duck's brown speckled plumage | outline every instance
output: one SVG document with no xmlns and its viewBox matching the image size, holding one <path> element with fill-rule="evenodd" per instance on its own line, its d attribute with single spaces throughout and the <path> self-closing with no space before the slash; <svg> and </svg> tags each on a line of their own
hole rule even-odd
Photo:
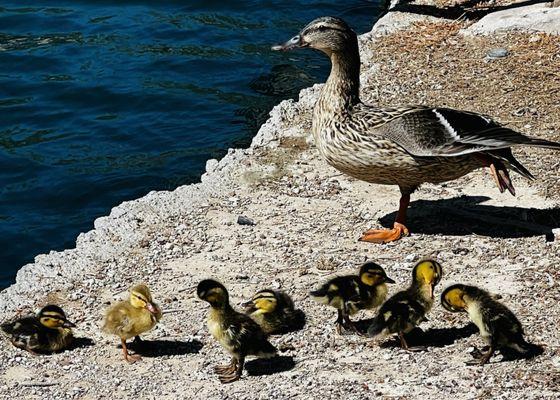
<svg viewBox="0 0 560 400">
<path fill-rule="evenodd" d="M 299 34 L 283 45 L 273 47 L 279 50 L 289 50 L 294 48 L 309 47 L 322 51 L 330 57 L 332 65 L 331 72 L 313 112 L 312 131 L 318 150 L 331 166 L 355 178 L 372 183 L 398 185 L 403 195 L 393 235 L 372 232 L 368 241 L 386 241 L 395 240 L 408 232 L 403 225 L 410 194 L 424 182 L 438 183 L 459 178 L 478 168 L 489 167 L 500 191 L 508 190 L 515 194 L 507 169 L 510 168 L 528 178 L 533 178 L 530 172 L 513 157 L 510 147 L 516 145 L 525 145 L 560 149 L 560 144 L 523 135 L 501 125 L 484 115 L 451 109 L 422 106 L 381 107 L 360 102 L 360 61 L 357 37 L 344 21 L 333 17 L 322 17 L 311 22 Z"/>
</svg>

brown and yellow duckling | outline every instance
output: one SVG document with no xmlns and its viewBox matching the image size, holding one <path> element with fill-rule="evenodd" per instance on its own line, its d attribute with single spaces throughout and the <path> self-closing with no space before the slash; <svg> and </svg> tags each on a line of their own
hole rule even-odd
<svg viewBox="0 0 560 400">
<path fill-rule="evenodd" d="M 388 290 L 385 283 L 395 283 L 395 281 L 387 276 L 383 268 L 374 262 L 367 262 L 360 267 L 358 275 L 351 275 L 335 277 L 324 284 L 318 289 L 309 293 L 313 299 L 320 303 L 336 308 L 338 312 L 336 323 L 337 332 L 340 334 L 345 329 L 349 329 L 357 333 L 360 333 L 348 316 L 356 314 L 360 310 L 372 309 L 381 305 L 386 298 Z"/>
<path fill-rule="evenodd" d="M 434 301 L 434 288 L 439 282 L 442 276 L 442 269 L 440 264 L 434 260 L 423 260 L 416 264 L 412 272 L 412 282 L 409 288 L 395 294 L 384 303 L 379 310 L 378 314 L 371 325 L 368 329 L 368 335 L 374 337 L 382 336 L 390 334 L 398 334 L 401 342 L 401 347 L 406 350 L 418 350 L 421 348 L 413 348 L 409 347 L 404 335 L 412 330 L 425 320 L 425 316 L 430 310 Z"/>
<path fill-rule="evenodd" d="M 197 294 L 199 298 L 209 303 L 211 307 L 207 320 L 207 324 L 209 331 L 222 347 L 230 353 L 232 357 L 231 363 L 227 365 L 214 367 L 222 383 L 229 383 L 240 379 L 243 369 L 246 356 L 272 357 L 276 355 L 277 350 L 269 341 L 260 326 L 250 317 L 233 309 L 230 304 L 228 290 L 220 283 L 211 279 L 200 281 L 197 288 Z"/>
<path fill-rule="evenodd" d="M 525 341 L 523 328 L 516 316 L 504 305 L 496 300 L 496 296 L 491 294 L 484 290 L 474 286 L 455 284 L 445 289 L 441 296 L 442 306 L 447 310 L 453 312 L 466 312 L 471 320 L 478 328 L 482 337 L 489 346 L 488 351 L 483 355 L 477 348 L 473 354 L 477 360 L 470 361 L 466 364 L 478 364 L 482 365 L 488 362 L 496 350 L 510 350 L 523 357 L 530 357 L 540 354 L 543 349 L 539 346 Z"/>
<path fill-rule="evenodd" d="M 72 344 L 73 338 L 72 327 L 76 326 L 68 320 L 63 310 L 59 307 L 55 305 L 47 305 L 41 309 L 35 316 L 31 316 L 18 319 L 12 322 L 2 324 L 0 328 L 6 335 L 13 345 L 21 349 L 26 350 L 32 353 L 47 353 L 58 352 L 68 348 Z"/>
<path fill-rule="evenodd" d="M 130 295 L 128 300 L 118 302 L 109 307 L 106 312 L 104 324 L 102 328 L 104 332 L 118 336 L 121 340 L 122 349 L 124 358 L 127 362 L 132 363 L 141 359 L 139 355 L 133 355 L 129 354 L 126 343 L 127 339 L 135 338 L 135 340 L 140 341 L 140 335 L 152 329 L 160 320 L 162 316 L 161 310 L 158 305 L 153 302 L 149 288 L 144 284 L 139 284 L 130 289 Z"/>
<path fill-rule="evenodd" d="M 245 309 L 245 313 L 258 323 L 262 329 L 267 334 L 282 334 L 302 329 L 306 321 L 305 315 L 301 309 L 295 309 L 294 303 L 290 296 L 285 292 L 271 289 L 264 289 L 256 293 L 249 302 L 244 303 Z"/>
<path fill-rule="evenodd" d="M 518 146 L 532 146 L 560 150 L 560 144 L 543 139 L 530 137 L 501 125 L 490 117 L 476 113 L 447 108 L 418 105 L 404 105 L 393 107 L 383 107 L 362 102 L 360 98 L 360 57 L 357 35 L 344 20 L 334 17 L 321 17 L 311 22 L 290 40 L 281 45 L 274 46 L 273 50 L 290 50 L 300 48 L 309 48 L 321 51 L 330 58 L 332 69 L 313 111 L 312 132 L 318 150 L 330 165 L 348 175 L 360 180 L 376 184 L 397 185 L 401 192 L 400 205 L 392 230 L 373 229 L 364 233 L 360 240 L 371 242 L 387 242 L 397 240 L 409 233 L 406 225 L 406 216 L 411 194 L 423 183 L 440 183 L 456 179 L 480 168 L 488 167 L 500 192 L 507 190 L 514 195 L 515 191 L 507 169 L 512 170 L 529 179 L 535 178 L 512 154 L 512 148 Z"/>
</svg>

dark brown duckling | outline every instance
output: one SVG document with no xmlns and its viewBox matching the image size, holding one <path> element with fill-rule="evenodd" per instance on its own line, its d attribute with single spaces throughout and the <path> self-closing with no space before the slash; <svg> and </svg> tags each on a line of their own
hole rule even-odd
<svg viewBox="0 0 560 400">
<path fill-rule="evenodd" d="M 215 367 L 215 371 L 219 374 L 220 382 L 225 383 L 233 382 L 241 378 L 246 356 L 250 355 L 258 357 L 267 358 L 275 356 L 277 352 L 276 348 L 270 343 L 260 326 L 250 317 L 233 309 L 230 304 L 228 290 L 220 283 L 211 279 L 200 281 L 197 288 L 198 297 L 210 304 L 211 308 L 207 321 L 208 328 L 213 337 L 233 356 L 229 365 Z"/>
<path fill-rule="evenodd" d="M 409 288 L 403 291 L 397 293 L 390 298 L 381 306 L 375 319 L 368 329 L 368 335 L 372 337 L 382 336 L 395 333 L 398 334 L 401 342 L 401 347 L 406 350 L 419 350 L 424 348 L 413 348 L 409 347 L 404 335 L 412 330 L 425 320 L 425 316 L 432 307 L 434 300 L 433 290 L 442 277 L 442 269 L 440 264 L 434 260 L 424 260 L 417 263 L 412 272 L 412 282 Z"/>
<path fill-rule="evenodd" d="M 488 362 L 496 350 L 502 349 L 509 350 L 526 358 L 532 357 L 542 353 L 542 347 L 527 342 L 524 338 L 524 332 L 521 324 L 515 315 L 504 305 L 496 300 L 496 296 L 478 287 L 460 284 L 455 284 L 445 289 L 441 296 L 442 306 L 447 310 L 453 312 L 466 312 L 471 320 L 478 328 L 482 337 L 489 346 L 488 351 L 483 355 L 477 348 L 473 354 L 478 359 L 466 363 L 471 365 L 476 364 L 483 365 Z"/>
<path fill-rule="evenodd" d="M 73 338 L 72 327 L 76 326 L 68 320 L 64 312 L 59 306 L 53 305 L 47 305 L 40 310 L 36 316 L 31 316 L 18 319 L 12 322 L 2 324 L 0 328 L 8 338 L 14 346 L 32 353 L 49 353 L 58 352 L 68 348 L 72 344 Z"/>
<path fill-rule="evenodd" d="M 336 322 L 337 332 L 340 333 L 345 329 L 349 329 L 357 333 L 360 333 L 348 316 L 356 314 L 360 310 L 377 308 L 385 300 L 388 291 L 386 283 L 395 283 L 394 280 L 388 277 L 382 267 L 373 262 L 367 262 L 360 267 L 359 275 L 349 275 L 336 277 L 328 281 L 315 291 L 309 292 L 313 299 L 320 303 L 336 308 L 338 312 L 338 316 Z"/>
<path fill-rule="evenodd" d="M 285 292 L 271 289 L 265 289 L 257 292 L 250 301 L 244 303 L 246 313 L 258 323 L 266 334 L 282 334 L 301 329 L 304 327 L 306 319 L 305 315 L 301 309 L 295 309 L 294 303 L 290 296 Z"/>
</svg>

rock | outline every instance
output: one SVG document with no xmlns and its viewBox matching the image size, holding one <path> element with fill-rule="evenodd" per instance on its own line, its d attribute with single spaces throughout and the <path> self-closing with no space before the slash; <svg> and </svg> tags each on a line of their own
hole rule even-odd
<svg viewBox="0 0 560 400">
<path fill-rule="evenodd" d="M 246 216 L 242 215 L 240 215 L 239 217 L 238 215 L 237 223 L 240 225 L 246 225 L 253 226 L 257 224 L 251 219 Z"/>
<path fill-rule="evenodd" d="M 513 31 L 536 32 L 543 32 L 553 34 L 560 35 L 560 8 L 551 8 L 546 4 L 542 3 L 523 7 L 517 7 L 491 13 L 487 15 L 477 22 L 469 27 L 459 32 L 466 35 L 487 35 L 495 33 L 501 33 Z"/>
<path fill-rule="evenodd" d="M 387 13 L 377 21 L 368 35 L 381 36 L 388 35 L 407 28 L 414 23 L 422 21 L 431 22 L 444 22 L 449 21 L 442 18 L 438 18 L 431 16 L 397 11 L 393 11 Z"/>
<path fill-rule="evenodd" d="M 509 54 L 508 50 L 504 48 L 494 48 L 496 49 L 492 49 L 487 53 L 486 58 L 489 59 L 495 59 L 507 57 Z"/>
</svg>

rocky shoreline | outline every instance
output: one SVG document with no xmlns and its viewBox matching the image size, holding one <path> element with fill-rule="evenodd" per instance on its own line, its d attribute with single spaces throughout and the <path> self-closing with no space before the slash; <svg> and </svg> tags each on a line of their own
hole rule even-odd
<svg viewBox="0 0 560 400">
<path fill-rule="evenodd" d="M 165 192 L 151 192 L 145 197 L 116 206 L 109 216 L 95 220 L 95 230 L 79 235 L 74 249 L 42 255 L 18 272 L 16 283 L 0 293 L 0 321 L 12 318 L 15 313 L 27 313 L 47 302 L 59 303 L 78 324 L 77 336 L 91 339 L 73 351 L 40 358 L 14 349 L 5 341 L 0 342 L 0 398 L 187 398 L 203 396 L 209 398 L 415 398 L 420 396 L 527 399 L 555 398 L 560 381 L 560 310 L 557 305 L 559 273 L 558 269 L 560 206 L 557 156 L 540 150 L 522 150 L 521 157 L 542 180 L 528 183 L 515 176 L 519 194 L 516 198 L 499 193 L 490 178 L 478 172 L 443 186 L 426 185 L 415 194 L 411 214 L 413 236 L 394 244 L 379 246 L 355 242 L 360 233 L 378 222 L 390 222 L 398 197 L 396 188 L 368 185 L 343 176 L 319 158 L 308 133 L 312 108 L 321 87 L 317 85 L 301 92 L 299 101 L 285 101 L 275 107 L 248 149 L 230 150 L 222 160 L 209 160 L 200 183 Z M 503 18 L 491 25 L 495 12 L 475 23 L 401 11 L 388 12 L 361 40 L 363 97 L 373 102 L 390 101 L 404 103 L 431 102 L 499 115 L 521 130 L 553 140 L 560 139 L 558 97 L 560 78 L 546 69 L 560 63 L 560 10 L 543 3 L 522 8 L 503 7 L 505 12 L 548 15 L 550 22 L 525 27 L 520 16 L 508 29 Z M 426 353 L 409 354 L 393 346 L 392 340 L 379 349 L 360 337 L 337 336 L 331 323 L 334 315 L 307 299 L 308 290 L 332 274 L 352 271 L 365 259 L 377 260 L 398 282 L 397 287 L 405 286 L 414 261 L 425 255 L 437 256 L 444 268 L 443 286 L 462 281 L 478 284 L 502 295 L 505 303 L 518 313 L 530 339 L 546 346 L 544 354 L 536 360 L 494 363 L 484 368 L 464 366 L 469 347 L 482 344 L 460 316 L 448 315 L 437 306 L 422 328 L 439 339 Z M 221 386 L 212 371 L 212 365 L 224 362 L 227 356 L 209 336 L 204 323 L 206 305 L 195 300 L 194 288 L 200 278 L 217 277 L 231 290 L 235 306 L 263 287 L 283 288 L 308 315 L 309 323 L 305 330 L 272 339 L 285 350 L 279 370 L 266 375 L 258 361 L 246 366 L 250 375 L 233 384 Z M 124 296 L 129 285 L 144 280 L 168 314 L 146 338 L 155 344 L 141 364 L 123 364 L 114 340 L 99 331 L 103 311 L 111 300 Z M 454 85 L 454 78 L 432 74 L 433 83 L 418 69 L 407 74 L 406 67 L 431 57 L 430 64 L 449 66 L 449 76 L 464 67 L 451 57 L 455 47 L 466 51 L 472 47 L 487 55 L 487 48 L 507 51 L 495 64 L 477 54 L 465 57 L 490 70 L 479 83 L 494 95 L 494 109 L 472 94 L 468 82 Z M 533 94 L 535 105 L 525 94 L 526 85 L 507 75 L 511 65 L 500 69 L 500 62 L 509 62 L 542 74 L 552 86 Z M 386 48 L 410 53 L 402 65 L 396 55 L 381 65 Z M 257 225 L 238 225 L 239 214 L 249 216 Z M 499 87 L 490 79 L 494 76 L 503 77 Z M 540 64 L 528 64 L 532 53 Z M 420 46 L 418 52 L 406 48 L 411 44 Z M 521 50 L 505 48 L 514 42 Z M 440 213 L 448 214 L 443 222 L 437 219 Z"/>
</svg>

